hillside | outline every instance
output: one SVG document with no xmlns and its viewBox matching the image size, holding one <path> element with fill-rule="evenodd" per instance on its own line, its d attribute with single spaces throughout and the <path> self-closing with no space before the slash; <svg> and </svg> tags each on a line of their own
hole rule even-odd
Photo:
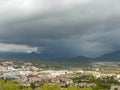
<svg viewBox="0 0 120 90">
<path fill-rule="evenodd" d="M 42 54 L 33 52 L 31 53 L 0 53 L 0 58 L 10 60 L 17 60 L 21 61 L 19 60 L 24 61 L 30 61 L 34 63 L 34 62 L 47 64 L 51 64 L 52 66 L 52 64 L 57 65 L 66 65 L 77 66 L 81 66 L 88 65 L 91 61 L 92 60 L 94 59 L 87 57 L 83 56 L 69 57 L 60 57 L 50 54 Z"/>
<path fill-rule="evenodd" d="M 117 52 L 108 53 L 100 56 L 94 59 L 97 59 L 95 60 L 106 61 L 120 61 L 120 51 L 115 51 Z"/>
</svg>

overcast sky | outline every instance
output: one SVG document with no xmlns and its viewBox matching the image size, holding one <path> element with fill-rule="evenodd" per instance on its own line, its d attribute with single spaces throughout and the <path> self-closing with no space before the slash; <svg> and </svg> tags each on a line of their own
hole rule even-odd
<svg viewBox="0 0 120 90">
<path fill-rule="evenodd" d="M 106 53 L 120 50 L 120 0 L 0 0 L 0 52 L 34 52 L 46 53 L 55 54 L 66 56 L 76 56 L 81 55 L 93 57 Z"/>
</svg>

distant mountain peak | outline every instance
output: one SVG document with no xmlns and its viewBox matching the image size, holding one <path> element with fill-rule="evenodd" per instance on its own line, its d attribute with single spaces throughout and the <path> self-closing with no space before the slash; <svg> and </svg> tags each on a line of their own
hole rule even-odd
<svg viewBox="0 0 120 90">
<path fill-rule="evenodd" d="M 104 54 L 96 58 L 97 60 L 106 61 L 120 61 L 120 51 L 115 51 L 115 52 Z"/>
</svg>

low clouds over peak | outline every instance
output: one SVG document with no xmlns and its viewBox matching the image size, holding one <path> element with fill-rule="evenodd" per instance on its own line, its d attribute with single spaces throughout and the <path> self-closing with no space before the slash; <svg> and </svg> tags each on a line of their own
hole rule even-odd
<svg viewBox="0 0 120 90">
<path fill-rule="evenodd" d="M 8 44 L 0 43 L 0 52 L 22 52 L 29 53 L 34 52 L 38 52 L 38 47 L 33 47 L 25 45 L 20 45 L 12 44 Z"/>
<path fill-rule="evenodd" d="M 16 44 L 31 46 L 40 48 L 41 46 L 43 49 L 43 53 L 47 53 L 46 52 L 50 53 L 61 54 L 64 52 L 65 55 L 79 55 L 96 56 L 100 55 L 104 53 L 119 50 L 120 43 L 119 39 L 120 27 L 119 22 L 120 24 L 120 1 L 118 0 L 98 0 L 100 1 L 94 0 L 61 0 L 59 1 L 53 0 L 2 0 L 0 2 L 0 43 Z"/>
</svg>

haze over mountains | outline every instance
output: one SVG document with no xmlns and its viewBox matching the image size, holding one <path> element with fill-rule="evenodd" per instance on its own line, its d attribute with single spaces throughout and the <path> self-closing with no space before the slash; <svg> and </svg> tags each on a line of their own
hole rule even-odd
<svg viewBox="0 0 120 90">
<path fill-rule="evenodd" d="M 96 58 L 97 60 L 106 61 L 120 61 L 120 51 L 115 51 L 117 52 L 108 53 L 103 55 Z"/>
<path fill-rule="evenodd" d="M 12 59 L 16 59 L 14 58 L 19 59 L 29 59 L 44 60 L 48 60 L 63 61 L 71 61 L 78 62 L 79 61 L 80 62 L 93 60 L 97 61 L 95 60 L 100 61 L 120 61 L 120 51 L 117 51 L 115 52 L 104 54 L 98 57 L 94 58 L 83 56 L 79 56 L 73 57 L 71 56 L 67 57 L 56 55 L 46 53 L 44 54 L 34 52 L 30 53 L 12 53 L 8 52 L 10 53 L 6 52 L 1 52 L 0 54 L 0 58 Z"/>
<path fill-rule="evenodd" d="M 71 56 L 67 57 L 55 55 L 46 53 L 44 54 L 34 52 L 30 53 L 9 53 L 3 52 L 5 53 L 0 53 L 0 58 L 4 58 L 8 59 L 6 58 L 10 59 L 14 58 L 19 59 L 31 59 L 44 60 L 49 60 L 47 59 L 52 60 L 52 59 L 55 60 L 64 60 L 62 59 L 69 60 L 81 60 L 79 61 L 84 60 L 88 60 L 93 59 L 85 56 L 81 56 L 73 57 Z"/>
</svg>

